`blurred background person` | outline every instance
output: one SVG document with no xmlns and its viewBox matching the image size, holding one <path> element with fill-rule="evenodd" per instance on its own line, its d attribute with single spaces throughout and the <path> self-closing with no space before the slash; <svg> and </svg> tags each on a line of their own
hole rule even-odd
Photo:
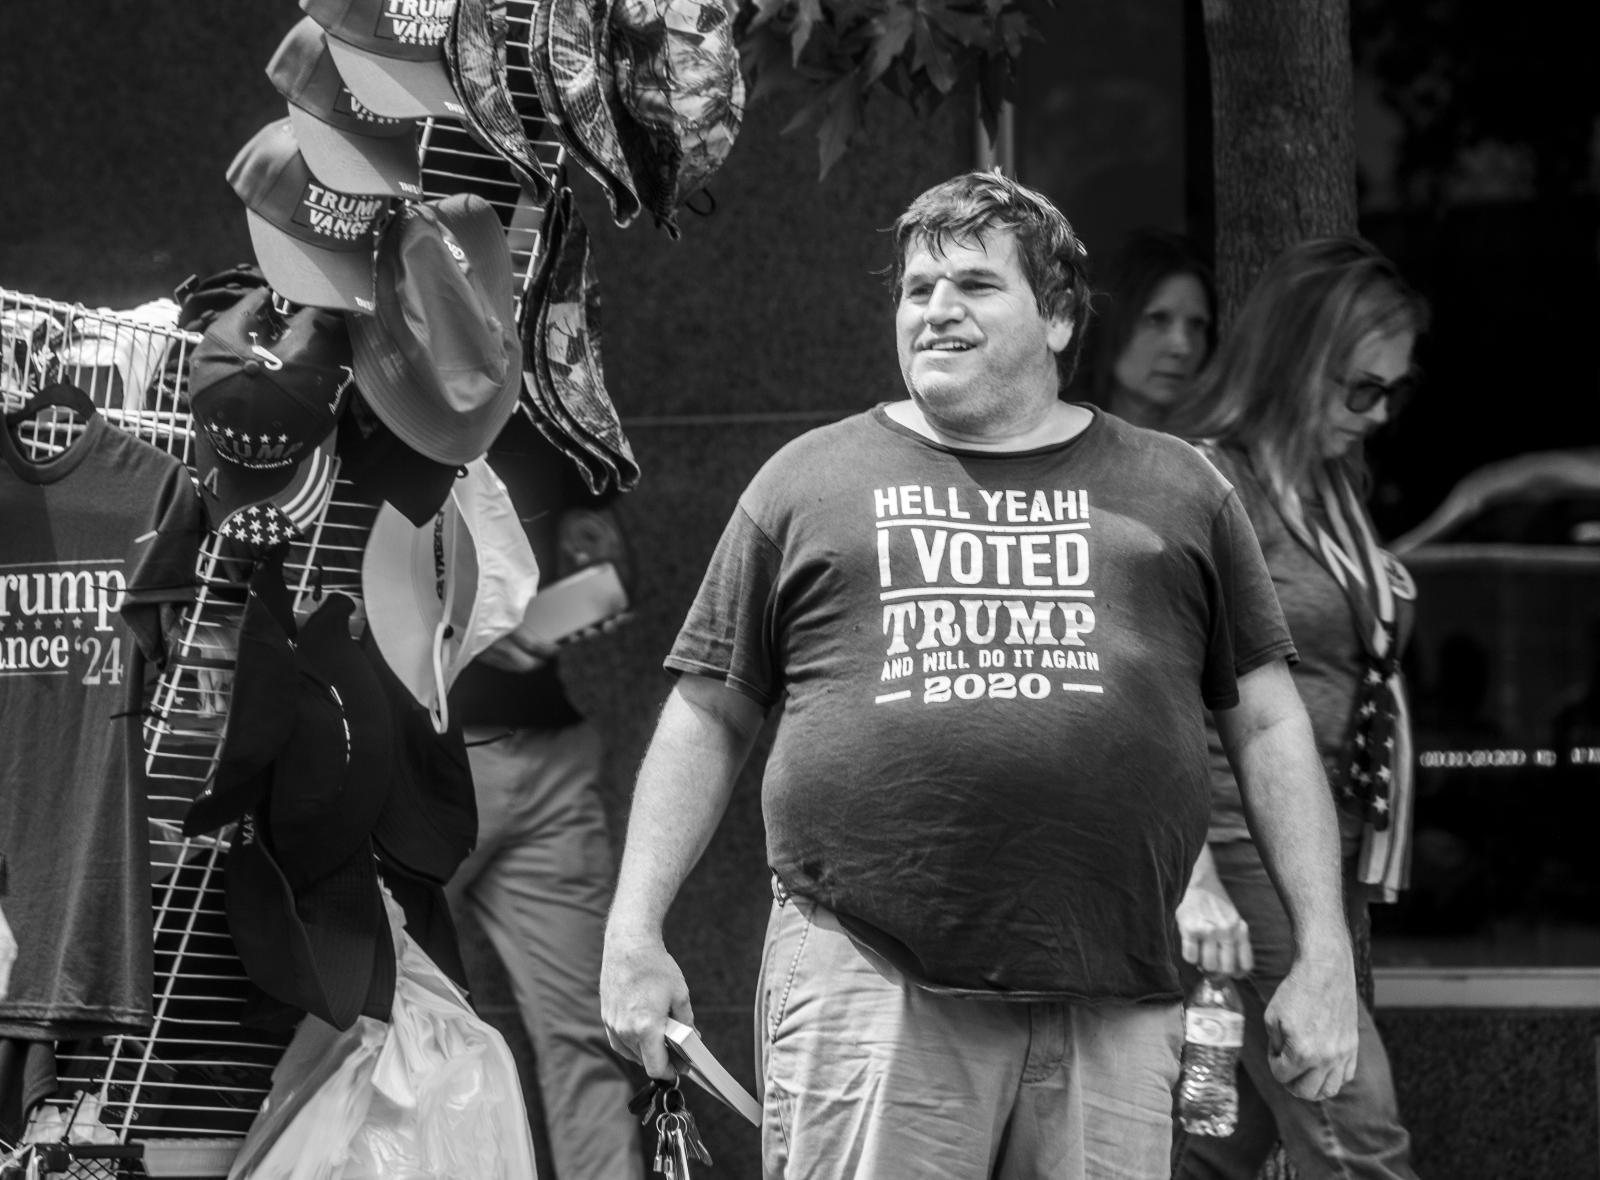
<svg viewBox="0 0 1600 1180">
<path fill-rule="evenodd" d="M 1168 429 L 1197 441 L 1235 486 L 1260 541 L 1300 658 L 1293 669 L 1339 808 L 1347 903 L 1354 931 L 1365 927 L 1369 895 L 1393 899 L 1404 875 L 1411 753 L 1398 663 L 1416 596 L 1408 573 L 1377 541 L 1365 503 L 1364 440 L 1395 416 L 1413 385 L 1413 344 L 1427 322 L 1427 308 L 1386 258 L 1358 237 L 1309 240 L 1282 252 L 1260 276 L 1192 400 L 1167 421 Z M 1189 982 L 1196 968 L 1238 975 L 1246 1018 L 1237 1130 L 1229 1137 L 1182 1136 L 1176 1150 L 1176 1178 L 1254 1178 L 1280 1136 L 1301 1177 L 1413 1177 L 1409 1135 L 1400 1120 L 1387 1056 L 1369 1009 L 1362 1004 L 1356 1077 L 1330 1100 L 1303 1102 L 1270 1075 L 1263 1011 L 1290 968 L 1291 926 L 1247 828 L 1240 795 L 1213 728 L 1211 735 L 1213 798 L 1208 840 L 1177 914 Z"/>
<path fill-rule="evenodd" d="M 1211 272 L 1190 243 L 1178 234 L 1148 229 L 1129 236 L 1100 272 L 1087 346 L 1089 361 L 1078 395 L 1136 425 L 1161 429 L 1170 413 L 1193 392 L 1195 379 L 1215 350 L 1217 338 L 1215 285 Z"/>
<path fill-rule="evenodd" d="M 615 860 L 602 791 L 603 747 L 601 735 L 570 700 L 560 675 L 557 652 L 613 629 L 627 617 L 624 613 L 564 637 L 558 645 L 528 621 L 484 651 L 458 678 L 450 694 L 450 710 L 463 721 L 478 810 L 478 844 L 448 885 L 447 894 L 458 919 L 471 912 L 503 962 L 533 1053 L 555 1180 L 643 1180 L 640 1121 L 626 1109 L 635 1081 L 610 1049 L 600 1018 L 598 983 L 604 922 L 612 894 Z M 609 499 L 590 494 L 572 463 L 518 412 L 489 451 L 490 466 L 505 484 L 540 567 L 541 591 L 582 569 L 610 561 L 631 586 L 630 551 Z"/>
</svg>

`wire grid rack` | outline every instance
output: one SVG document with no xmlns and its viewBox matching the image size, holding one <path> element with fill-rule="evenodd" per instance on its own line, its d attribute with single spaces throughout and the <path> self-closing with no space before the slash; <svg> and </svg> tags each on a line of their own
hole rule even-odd
<svg viewBox="0 0 1600 1180">
<path fill-rule="evenodd" d="M 194 1172 L 194 1158 L 240 1143 L 265 1097 L 288 1035 L 258 1032 L 241 1021 L 252 993 L 227 929 L 222 892 L 222 860 L 230 830 L 213 837 L 185 838 L 180 825 L 190 802 L 204 787 L 219 753 L 228 710 L 233 662 L 249 572 L 218 534 L 208 532 L 197 555 L 195 601 L 182 613 L 167 667 L 150 695 L 142 727 L 150 815 L 155 955 L 153 1024 L 149 1034 L 58 1046 L 58 1073 L 64 1097 L 52 1100 L 69 1120 L 76 1094 L 92 1093 L 99 1099 L 99 1122 L 122 1143 L 142 1144 L 150 1176 L 159 1174 L 155 1156 L 168 1154 L 187 1175 L 223 1175 L 227 1163 Z M 86 391 L 108 421 L 193 467 L 193 434 L 186 395 L 189 358 L 200 336 L 127 313 L 96 310 L 0 288 L 0 399 L 9 410 L 51 381 L 64 380 Z M 534 203 L 505 163 L 454 122 L 430 120 L 423 125 L 420 149 L 425 200 L 471 191 L 489 201 L 502 221 L 518 279 L 517 313 L 533 281 L 543 242 L 544 209 Z M 336 479 L 332 499 L 306 536 L 292 546 L 284 569 L 300 617 L 310 613 L 326 593 L 343 592 L 361 604 L 361 561 L 377 507 L 354 496 L 348 481 Z M 508 0 L 508 85 L 525 134 L 556 189 L 564 183 L 565 149 L 548 131 L 525 52 L 535 0 Z M 83 424 L 59 415 L 26 423 L 23 441 L 36 457 L 63 451 Z M 92 1160 L 75 1157 L 69 1176 L 145 1175 L 137 1162 Z"/>
</svg>

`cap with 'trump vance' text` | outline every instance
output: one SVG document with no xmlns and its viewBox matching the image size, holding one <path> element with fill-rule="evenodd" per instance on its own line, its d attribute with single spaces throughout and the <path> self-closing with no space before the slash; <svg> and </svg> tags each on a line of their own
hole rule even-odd
<svg viewBox="0 0 1600 1180">
<path fill-rule="evenodd" d="M 455 8 L 455 0 L 300 0 L 300 7 L 329 33 L 329 46 L 345 84 L 370 109 L 392 117 L 460 117 L 465 109 L 453 88 L 446 67 L 443 47 Z"/>
<path fill-rule="evenodd" d="M 421 199 L 422 189 L 415 120 L 383 116 L 362 104 L 345 85 L 327 45 L 327 36 L 313 18 L 305 17 L 285 36 L 267 67 L 267 75 L 289 104 L 288 112 L 297 143 L 312 173 L 332 189 L 353 194 L 382 194 L 409 199 Z"/>
<path fill-rule="evenodd" d="M 290 302 L 308 306 L 364 313 L 374 311 L 373 270 L 377 230 L 390 201 L 388 197 L 345 193 L 330 188 L 313 175 L 296 141 L 289 118 L 262 127 L 237 155 L 226 173 L 230 184 L 246 206 L 250 233 L 258 263 L 272 288 Z"/>
</svg>

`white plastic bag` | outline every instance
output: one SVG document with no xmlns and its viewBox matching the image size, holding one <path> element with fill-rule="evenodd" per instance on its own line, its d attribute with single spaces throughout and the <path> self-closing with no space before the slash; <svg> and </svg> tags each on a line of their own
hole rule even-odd
<svg viewBox="0 0 1600 1180">
<path fill-rule="evenodd" d="M 400 910 L 385 891 L 385 900 L 399 956 L 392 1019 L 388 1024 L 363 1016 L 343 1034 L 314 1016 L 305 1017 L 273 1075 L 273 1087 L 230 1170 L 229 1180 L 531 1180 L 536 1176 L 533 1149 L 515 1063 L 500 1033 L 474 1015 L 461 992 L 404 932 Z"/>
</svg>

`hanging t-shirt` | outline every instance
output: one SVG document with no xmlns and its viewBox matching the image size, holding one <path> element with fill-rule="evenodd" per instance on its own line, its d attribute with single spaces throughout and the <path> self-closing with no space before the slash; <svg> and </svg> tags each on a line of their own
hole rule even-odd
<svg viewBox="0 0 1600 1180">
<path fill-rule="evenodd" d="M 1237 704 L 1237 676 L 1293 652 L 1266 568 L 1237 498 L 1216 471 L 1187 443 L 1100 414 L 1072 441 L 1019 454 L 955 450 L 901 428 L 880 409 L 804 434 L 771 459 L 743 493 L 666 665 L 680 671 L 720 677 L 764 706 L 784 706 L 762 787 L 769 862 L 787 889 L 831 907 L 860 940 L 885 953 L 925 985 L 1003 995 L 1134 1001 L 1178 997 L 1175 909 L 1205 836 L 1208 805 L 1205 708 Z"/>
<path fill-rule="evenodd" d="M 9 887 L 4 910 L 20 946 L 8 996 L 0 1004 L 0 1034 L 62 1038 L 146 1029 L 151 1021 L 151 889 L 146 799 L 130 770 L 124 730 L 131 701 L 130 666 L 133 645 L 159 656 L 162 607 L 191 599 L 201 522 L 198 500 L 188 471 L 175 458 L 111 426 L 96 414 L 73 445 L 58 457 L 36 464 L 22 454 L 8 431 L 0 429 L 0 734 L 0 847 Z"/>
</svg>

